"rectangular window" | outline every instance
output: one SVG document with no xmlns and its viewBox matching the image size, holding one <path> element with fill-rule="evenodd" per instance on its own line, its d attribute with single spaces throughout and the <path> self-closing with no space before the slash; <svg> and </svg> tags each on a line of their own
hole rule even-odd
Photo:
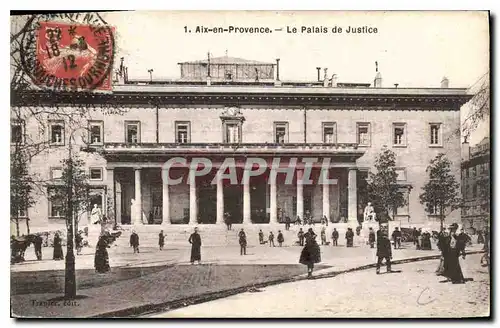
<svg viewBox="0 0 500 328">
<path fill-rule="evenodd" d="M 14 144 L 23 144 L 24 142 L 24 121 L 20 120 L 15 120 L 11 121 L 11 143 Z"/>
<path fill-rule="evenodd" d="M 439 209 L 437 205 L 438 204 L 431 205 L 430 203 L 428 207 L 429 213 L 431 215 L 439 215 Z"/>
<path fill-rule="evenodd" d="M 51 121 L 49 126 L 50 130 L 49 129 L 50 136 L 50 140 L 49 140 L 51 145 L 64 145 L 64 122 L 62 121 Z"/>
<path fill-rule="evenodd" d="M 287 143 L 288 141 L 288 122 L 274 122 L 274 142 L 280 144 Z"/>
<path fill-rule="evenodd" d="M 89 176 L 90 180 L 92 180 L 97 181 L 95 180 L 102 181 L 103 179 L 103 169 L 99 167 L 91 167 Z"/>
<path fill-rule="evenodd" d="M 58 167 L 52 167 L 51 170 L 51 180 L 58 180 L 62 179 L 62 172 L 63 174 L 62 168 Z"/>
<path fill-rule="evenodd" d="M 323 142 L 326 143 L 336 143 L 336 123 L 334 122 L 323 122 L 323 128 L 322 126 L 323 134 Z"/>
<path fill-rule="evenodd" d="M 404 123 L 393 123 L 393 145 L 402 147 L 406 146 L 406 124 Z"/>
<path fill-rule="evenodd" d="M 125 124 L 125 131 L 126 133 L 125 138 L 127 143 L 140 143 L 140 122 L 136 121 L 126 121 Z"/>
<path fill-rule="evenodd" d="M 225 126 L 225 142 L 228 143 L 239 143 L 240 141 L 240 127 L 238 123 L 226 123 Z"/>
<path fill-rule="evenodd" d="M 98 145 L 103 144 L 103 121 L 90 121 L 89 124 L 89 143 L 94 145 Z"/>
<path fill-rule="evenodd" d="M 19 215 L 17 215 L 21 218 L 23 218 L 28 217 L 28 216 L 27 212 L 28 213 L 27 209 L 19 209 Z"/>
<path fill-rule="evenodd" d="M 359 146 L 362 146 L 369 147 L 371 143 L 370 132 L 370 123 L 357 123 L 357 142 Z"/>
<path fill-rule="evenodd" d="M 435 146 L 441 146 L 442 144 L 442 134 L 441 123 L 430 123 L 430 145 Z"/>
<path fill-rule="evenodd" d="M 176 143 L 189 143 L 190 141 L 190 122 L 181 122 L 177 121 L 179 122 L 175 122 L 176 135 L 175 138 Z"/>
<path fill-rule="evenodd" d="M 399 168 L 395 169 L 397 176 L 396 180 L 399 181 L 405 181 L 407 180 L 406 173 L 406 169 L 404 168 Z"/>
<path fill-rule="evenodd" d="M 55 193 L 53 189 L 52 188 L 49 192 L 48 202 L 49 204 L 49 217 L 54 218 L 62 218 L 66 215 L 64 214 L 63 201 L 64 201 L 60 193 Z"/>
</svg>

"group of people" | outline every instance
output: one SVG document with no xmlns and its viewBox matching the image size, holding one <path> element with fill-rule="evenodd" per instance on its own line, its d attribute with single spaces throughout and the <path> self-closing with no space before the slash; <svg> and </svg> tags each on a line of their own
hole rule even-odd
<svg viewBox="0 0 500 328">
<path fill-rule="evenodd" d="M 275 247 L 274 238 L 274 233 L 271 231 L 269 232 L 268 239 L 266 242 L 264 239 L 264 234 L 262 230 L 263 229 L 260 229 L 258 234 L 259 240 L 259 244 L 263 245 L 264 244 L 267 242 L 268 243 L 270 247 Z M 277 238 L 278 246 L 281 247 L 283 246 L 284 240 L 284 236 L 280 229 L 278 231 Z"/>
<path fill-rule="evenodd" d="M 465 283 L 465 279 L 462 272 L 459 259 L 460 255 L 464 260 L 466 256 L 465 249 L 468 240 L 464 232 L 457 234 L 458 224 L 454 223 L 448 227 L 448 231 L 443 230 L 439 233 L 437 246 L 441 253 L 441 258 L 436 274 L 447 278 L 444 282 L 450 282 L 457 284 Z"/>
<path fill-rule="evenodd" d="M 413 242 L 416 247 L 417 250 L 432 250 L 431 239 L 432 236 L 428 231 L 422 232 L 422 228 L 416 229 L 418 228 L 414 227 L 412 232 Z"/>
</svg>

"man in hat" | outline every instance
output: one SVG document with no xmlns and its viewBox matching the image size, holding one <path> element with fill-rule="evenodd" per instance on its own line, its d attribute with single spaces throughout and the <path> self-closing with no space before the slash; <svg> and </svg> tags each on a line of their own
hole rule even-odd
<svg viewBox="0 0 500 328">
<path fill-rule="evenodd" d="M 465 250 L 465 242 L 457 235 L 458 225 L 457 223 L 454 223 L 449 226 L 450 235 L 445 241 L 443 246 L 444 248 L 443 257 L 444 255 L 444 271 L 443 275 L 447 277 L 447 281 L 450 281 L 455 284 L 466 283 L 461 269 L 459 258 L 461 254 L 464 260 L 466 255 Z"/>
<path fill-rule="evenodd" d="M 392 250 L 391 243 L 389 239 L 388 232 L 387 228 L 381 228 L 378 235 L 377 242 L 377 252 L 376 254 L 377 258 L 376 273 L 380 275 L 380 266 L 385 258 L 387 268 L 387 272 L 391 272 L 391 268 Z"/>
<path fill-rule="evenodd" d="M 130 246 L 133 247 L 134 254 L 137 253 L 139 253 L 139 238 L 138 234 L 134 231 L 132 231 L 132 233 L 130 236 Z"/>
<path fill-rule="evenodd" d="M 369 236 L 368 240 L 369 242 L 370 248 L 374 248 L 374 247 L 376 240 L 376 236 L 374 231 L 372 227 L 370 227 L 369 230 Z"/>
<path fill-rule="evenodd" d="M 401 240 L 402 236 L 401 232 L 398 227 L 395 227 L 395 229 L 392 234 L 392 236 L 394 244 L 394 248 L 401 248 Z"/>
<path fill-rule="evenodd" d="M 247 244 L 246 235 L 243 228 L 242 228 L 239 233 L 238 235 L 239 239 L 240 249 L 240 255 L 246 255 L 246 250 Z"/>
</svg>

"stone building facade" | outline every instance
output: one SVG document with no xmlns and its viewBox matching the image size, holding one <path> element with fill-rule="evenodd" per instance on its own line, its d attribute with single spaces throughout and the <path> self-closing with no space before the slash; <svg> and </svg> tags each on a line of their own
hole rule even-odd
<svg viewBox="0 0 500 328">
<path fill-rule="evenodd" d="M 67 158 L 68 138 L 73 134 L 76 150 L 85 161 L 92 186 L 90 193 L 92 205 L 97 204 L 120 225 L 143 224 L 222 223 L 226 212 L 234 222 L 252 223 L 276 223 L 286 216 L 293 218 L 311 215 L 317 222 L 324 215 L 332 222 L 356 221 L 366 205 L 358 201 L 358 186 L 369 170 L 373 170 L 375 157 L 385 145 L 397 154 L 398 179 L 409 203 L 397 211 L 396 220 L 401 220 L 402 224 L 424 223 L 434 219 L 419 202 L 419 195 L 427 177 L 425 170 L 430 160 L 442 151 L 452 160 L 454 173 L 459 181 L 461 147 L 459 137 L 452 133 L 460 127 L 460 107 L 470 98 L 464 89 L 448 88 L 447 81 L 438 88 L 382 88 L 382 75 L 378 72 L 373 83 L 339 83 L 335 77 L 309 82 L 280 81 L 278 61 L 274 80 L 236 81 L 233 76 L 201 79 L 197 77 L 189 84 L 189 77 L 184 75 L 181 82 L 169 81 L 136 81 L 119 79 L 109 94 L 89 93 L 79 95 L 62 93 L 48 97 L 42 92 L 33 92 L 33 105 L 58 103 L 69 112 L 75 105 L 89 107 L 89 117 L 81 130 L 71 130 L 66 120 L 47 116 L 49 128 L 41 132 L 35 120 L 23 119 L 21 131 L 32 139 L 50 140 L 51 145 L 29 163 L 31 170 L 49 181 L 57 181 L 62 159 Z M 64 226 L 64 218 L 57 203 L 46 198 L 48 192 L 39 194 L 38 202 L 24 213 L 33 231 Z M 217 175 L 217 169 L 229 158 L 234 159 L 239 182 L 234 185 Z M 190 175 L 189 162 L 196 157 L 209 158 L 214 167 L 204 176 Z M 283 167 L 296 160 L 291 184 L 285 183 L 285 174 L 279 173 L 275 179 L 271 178 L 271 163 L 277 157 Z M 166 179 L 164 163 L 175 157 L 185 158 L 188 166 L 171 168 L 170 176 L 183 177 L 182 184 L 170 185 Z M 262 158 L 268 165 L 263 175 L 242 179 L 251 168 L 245 167 L 247 158 Z M 312 169 L 312 184 L 301 183 L 305 168 L 303 158 L 316 158 L 318 163 L 330 162 L 327 166 L 314 165 Z M 113 115 L 101 108 L 123 108 L 123 113 Z M 331 184 L 321 184 L 318 179 L 323 174 L 331 180 Z M 19 124 L 13 121 L 12 128 L 15 133 Z M 247 65 L 263 65 L 248 61 Z M 455 217 L 461 215 L 459 211 L 451 214 Z"/>
<path fill-rule="evenodd" d="M 463 203 L 462 212 L 462 222 L 464 226 L 472 232 L 479 229 L 482 229 L 489 224 L 491 203 L 490 198 L 490 138 L 485 138 L 472 148 L 466 141 L 462 144 L 463 149 L 461 169 Z"/>
</svg>

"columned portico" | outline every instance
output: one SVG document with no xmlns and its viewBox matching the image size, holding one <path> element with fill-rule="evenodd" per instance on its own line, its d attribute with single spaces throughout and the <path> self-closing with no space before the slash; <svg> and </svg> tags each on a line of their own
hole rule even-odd
<svg viewBox="0 0 500 328">
<path fill-rule="evenodd" d="M 323 216 L 326 216 L 327 220 L 330 220 L 330 184 L 328 183 L 329 175 L 329 170 L 327 169 L 322 169 L 323 182 L 322 189 L 322 210 Z"/>
<path fill-rule="evenodd" d="M 222 174 L 221 172 L 217 172 L 216 175 L 216 200 L 217 204 L 216 211 L 216 223 L 219 224 L 223 224 L 224 222 L 224 200 L 223 181 L 221 176 Z"/>
<path fill-rule="evenodd" d="M 166 169 L 162 169 L 162 173 L 161 171 L 162 177 L 162 212 L 163 210 L 162 217 L 162 225 L 168 225 L 171 223 L 170 214 L 170 197 L 169 193 L 168 176 L 169 171 Z"/>
<path fill-rule="evenodd" d="M 134 168 L 135 176 L 135 199 L 133 211 L 134 219 L 135 220 L 131 223 L 135 225 L 139 225 L 143 224 L 142 217 L 143 213 L 142 212 L 142 204 L 141 183 L 141 168 L 136 167 Z"/>
<path fill-rule="evenodd" d="M 274 224 L 278 223 L 277 210 L 277 187 L 276 182 L 277 184 L 276 178 L 274 179 L 271 178 L 270 181 L 270 219 L 269 224 Z"/>
<path fill-rule="evenodd" d="M 250 183 L 249 170 L 245 169 L 243 177 L 243 223 L 251 223 L 251 206 L 250 187 Z"/>
<path fill-rule="evenodd" d="M 303 185 L 303 170 L 299 169 L 296 172 L 297 179 L 296 181 L 297 201 L 297 207 L 296 212 L 298 217 L 300 217 L 302 221 L 304 218 L 304 206 Z"/>
<path fill-rule="evenodd" d="M 196 182 L 195 169 L 190 169 L 189 174 L 189 205 L 190 203 L 189 211 L 189 224 L 193 225 L 197 224 L 197 218 L 198 212 L 197 203 Z"/>
<path fill-rule="evenodd" d="M 353 223 L 356 222 L 357 224 L 357 184 L 356 186 L 357 178 L 357 172 L 356 168 L 349 168 L 348 175 L 348 221 Z"/>
</svg>

